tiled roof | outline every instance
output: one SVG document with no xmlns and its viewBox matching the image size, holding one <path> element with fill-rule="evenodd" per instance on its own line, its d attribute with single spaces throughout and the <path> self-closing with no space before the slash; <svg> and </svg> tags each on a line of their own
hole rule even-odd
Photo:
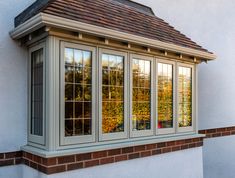
<svg viewBox="0 0 235 178">
<path fill-rule="evenodd" d="M 127 0 L 38 0 L 18 16 L 16 17 L 15 22 L 16 26 L 20 25 L 28 19 L 41 12 L 52 15 L 81 22 L 123 32 L 164 42 L 199 50 L 203 51 L 208 52 L 207 50 L 198 45 L 190 39 L 175 29 L 167 23 L 158 17 L 156 17 L 150 8 L 134 2 Z"/>
</svg>

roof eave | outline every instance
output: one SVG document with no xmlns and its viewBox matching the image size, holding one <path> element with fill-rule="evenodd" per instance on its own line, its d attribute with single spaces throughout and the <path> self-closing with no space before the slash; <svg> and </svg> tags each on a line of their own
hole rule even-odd
<svg viewBox="0 0 235 178">
<path fill-rule="evenodd" d="M 150 47 L 161 49 L 193 56 L 201 58 L 205 60 L 212 60 L 216 59 L 216 55 L 206 52 L 173 44 L 138 36 L 110 29 L 76 21 L 44 13 L 39 13 L 14 29 L 10 32 L 10 36 L 14 39 L 17 40 L 28 34 L 29 34 L 38 29 L 44 26 L 50 26 L 69 30 L 92 34 L 105 37 L 124 41 L 144 45 Z"/>
</svg>

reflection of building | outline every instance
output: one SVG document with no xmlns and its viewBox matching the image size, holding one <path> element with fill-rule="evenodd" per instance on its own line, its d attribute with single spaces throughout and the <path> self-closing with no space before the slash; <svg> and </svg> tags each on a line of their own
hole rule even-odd
<svg viewBox="0 0 235 178">
<path fill-rule="evenodd" d="M 152 177 L 159 173 L 159 177 L 169 177 L 168 173 L 180 177 L 189 177 L 189 173 L 185 175 L 179 166 L 184 163 L 184 159 L 178 158 L 180 154 L 188 155 L 191 160 L 200 153 L 204 135 L 198 134 L 197 89 L 197 67 L 200 63 L 215 59 L 214 55 L 198 45 L 155 16 L 151 8 L 128 0 L 100 0 L 94 1 L 38 0 L 15 18 L 15 27 L 10 33 L 13 40 L 20 43 L 24 51 L 30 54 L 27 60 L 28 64 L 27 96 L 28 100 L 23 103 L 28 113 L 27 144 L 21 143 L 21 152 L 0 155 L 0 165 L 23 164 L 24 176 L 36 175 L 40 171 L 39 177 L 57 173 L 64 177 L 74 174 L 74 177 L 108 177 L 112 172 L 113 177 L 125 177 L 131 169 L 135 169 L 138 173 L 132 177 Z M 202 170 L 193 169 L 201 164 L 195 161 L 188 168 L 190 173 L 193 177 L 198 178 L 202 176 Z M 166 175 L 162 175 L 162 167 L 172 167 L 175 159 L 174 169 L 165 172 Z M 163 163 L 161 159 L 167 159 L 167 152 L 176 152 L 171 154 L 172 158 Z M 92 167 L 88 169 L 80 170 L 78 169 Z M 36 63 L 40 60 L 40 65 Z M 149 166 L 143 162 L 148 162 Z M 103 172 L 105 168 L 107 172 Z"/>
</svg>

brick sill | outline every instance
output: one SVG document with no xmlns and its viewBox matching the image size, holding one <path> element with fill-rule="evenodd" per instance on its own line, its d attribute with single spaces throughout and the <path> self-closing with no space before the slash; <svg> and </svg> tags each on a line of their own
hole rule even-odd
<svg viewBox="0 0 235 178">
<path fill-rule="evenodd" d="M 50 158 L 64 156 L 72 155 L 77 154 L 81 154 L 94 152 L 108 150 L 123 148 L 128 147 L 138 146 L 152 144 L 175 141 L 182 140 L 198 138 L 203 138 L 207 135 L 203 134 L 199 134 L 191 133 L 190 134 L 178 135 L 173 135 L 175 136 L 170 135 L 160 136 L 153 138 L 142 138 L 138 140 L 134 140 L 122 141 L 115 143 L 110 144 L 104 143 L 99 143 L 99 145 L 91 146 L 85 146 L 77 148 L 63 149 L 55 151 L 48 151 L 33 147 L 33 146 L 28 145 L 21 147 L 21 150 L 44 158 Z"/>
</svg>

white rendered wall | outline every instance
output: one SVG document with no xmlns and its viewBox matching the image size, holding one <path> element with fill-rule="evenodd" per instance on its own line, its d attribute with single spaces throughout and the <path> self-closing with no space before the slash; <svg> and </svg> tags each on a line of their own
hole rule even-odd
<svg viewBox="0 0 235 178">
<path fill-rule="evenodd" d="M 203 178 L 202 152 L 202 148 L 195 148 L 186 150 L 174 152 L 161 155 L 127 161 L 90 168 L 73 171 L 51 175 L 48 176 L 44 174 L 38 172 L 28 167 L 22 165 L 18 166 L 13 166 L 6 168 L 0 168 L 0 178 L 56 178 L 156 178 Z M 19 173 L 18 177 L 15 177 L 12 172 L 17 172 Z"/>
<path fill-rule="evenodd" d="M 0 152 L 6 152 L 19 150 L 21 146 L 26 143 L 26 81 L 26 61 L 27 55 L 26 50 L 19 46 L 16 42 L 12 41 L 9 35 L 9 31 L 13 29 L 14 17 L 34 1 L 35 0 L 0 0 Z"/>
</svg>

